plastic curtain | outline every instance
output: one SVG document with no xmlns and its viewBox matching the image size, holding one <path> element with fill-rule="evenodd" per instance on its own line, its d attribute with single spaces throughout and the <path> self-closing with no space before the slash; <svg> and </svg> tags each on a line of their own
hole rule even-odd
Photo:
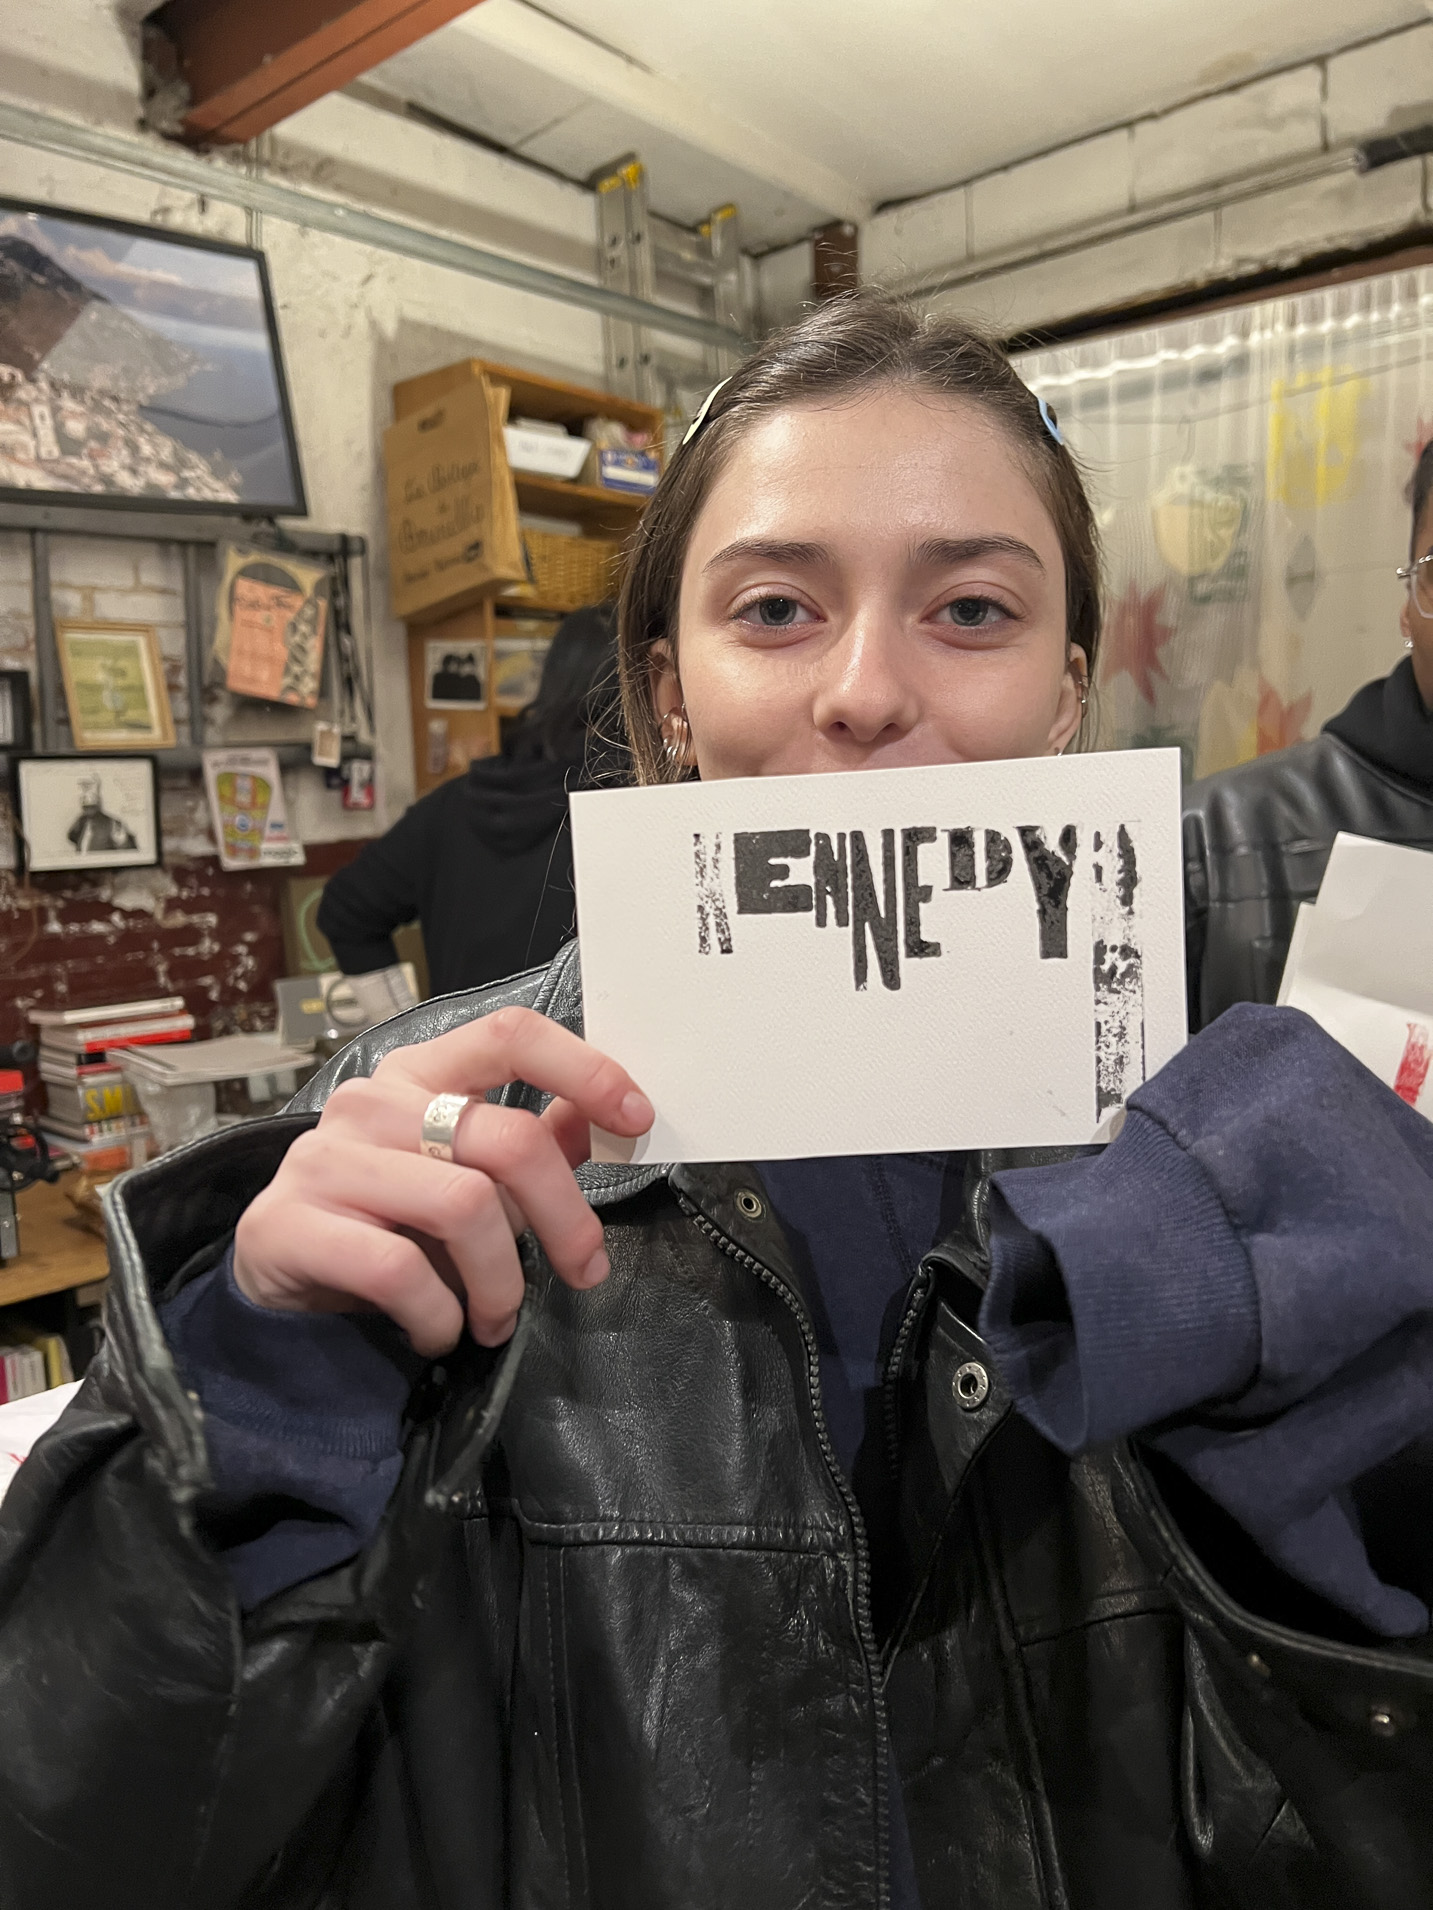
<svg viewBox="0 0 1433 1910">
<path fill-rule="evenodd" d="M 1393 572 L 1408 559 L 1409 511 L 1404 492 L 1420 450 L 1433 433 L 1433 268 L 1365 278 L 1298 297 L 1274 299 L 1024 356 L 1017 362 L 1033 390 L 1050 403 L 1090 482 L 1106 549 L 1106 613 L 1096 685 L 1098 747 L 1178 745 L 1186 777 L 1206 775 L 1312 735 L 1363 683 L 1387 673 L 1403 652 L 1397 619 L 1404 589 Z"/>
</svg>

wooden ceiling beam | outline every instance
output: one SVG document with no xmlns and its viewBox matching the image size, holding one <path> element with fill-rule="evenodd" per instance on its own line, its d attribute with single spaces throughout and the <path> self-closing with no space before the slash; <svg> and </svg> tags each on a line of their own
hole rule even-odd
<svg viewBox="0 0 1433 1910">
<path fill-rule="evenodd" d="M 167 0 L 144 20 L 145 81 L 150 123 L 196 147 L 249 140 L 315 100 L 339 88 L 473 7 L 474 0 Z"/>
</svg>

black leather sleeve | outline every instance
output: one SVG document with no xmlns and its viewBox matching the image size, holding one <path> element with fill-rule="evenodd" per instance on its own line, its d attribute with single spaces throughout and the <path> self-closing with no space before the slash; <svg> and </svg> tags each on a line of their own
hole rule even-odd
<svg viewBox="0 0 1433 1910">
<path fill-rule="evenodd" d="M 226 1570 L 200 1534 L 195 1509 L 209 1482 L 202 1411 L 183 1385 L 160 1328 L 157 1300 L 211 1259 L 339 1078 L 369 1070 L 394 1038 L 390 1030 L 342 1054 L 285 1115 L 207 1138 L 117 1181 L 108 1200 L 112 1276 L 104 1348 L 77 1397 L 22 1467 L 0 1510 L 0 1899 L 6 1910 L 229 1910 L 280 1910 L 327 1901 L 328 1869 L 375 1837 L 403 1847 L 390 1744 L 391 1678 L 420 1599 L 429 1595 L 460 1533 L 527 1338 L 526 1314 L 504 1354 L 453 1375 L 413 1411 L 402 1479 L 374 1542 L 353 1562 L 277 1596 L 242 1622 Z M 539 990 L 539 975 L 413 1011 L 400 1034 L 414 1041 Z M 486 1823 L 475 1799 L 474 1835 L 491 1865 L 499 1816 Z M 357 1906 L 367 1901 L 357 1884 L 339 1900 Z M 490 1653 L 502 1634 L 478 1627 Z"/>
</svg>

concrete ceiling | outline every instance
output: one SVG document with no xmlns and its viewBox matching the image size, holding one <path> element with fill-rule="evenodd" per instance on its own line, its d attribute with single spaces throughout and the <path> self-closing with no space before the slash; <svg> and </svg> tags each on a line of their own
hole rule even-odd
<svg viewBox="0 0 1433 1910">
<path fill-rule="evenodd" d="M 1429 0 L 1082 0 L 804 0 L 727 0 L 719 6 L 664 0 L 489 0 L 368 74 L 368 82 L 579 181 L 630 149 L 645 159 L 653 208 L 689 225 L 729 199 L 741 206 L 744 244 L 757 251 L 788 242 L 832 217 L 860 218 L 876 205 L 933 191 L 1099 130 L 1428 17 Z"/>
</svg>

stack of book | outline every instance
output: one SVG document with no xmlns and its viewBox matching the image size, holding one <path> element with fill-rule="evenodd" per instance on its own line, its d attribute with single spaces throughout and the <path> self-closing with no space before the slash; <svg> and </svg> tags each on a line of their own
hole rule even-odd
<svg viewBox="0 0 1433 1910">
<path fill-rule="evenodd" d="M 73 1381 L 74 1375 L 65 1339 L 57 1333 L 45 1332 L 21 1323 L 7 1322 L 0 1340 L 0 1404 L 35 1395 Z"/>
<path fill-rule="evenodd" d="M 48 1110 L 42 1125 L 53 1154 L 67 1154 L 92 1174 L 113 1173 L 149 1158 L 149 1127 L 131 1084 L 118 1066 L 118 1056 L 127 1049 L 189 1042 L 195 1025 L 180 996 L 171 996 L 142 1001 L 104 1004 L 81 1009 L 31 1011 L 39 1036 L 39 1071 L 46 1085 Z"/>
</svg>

